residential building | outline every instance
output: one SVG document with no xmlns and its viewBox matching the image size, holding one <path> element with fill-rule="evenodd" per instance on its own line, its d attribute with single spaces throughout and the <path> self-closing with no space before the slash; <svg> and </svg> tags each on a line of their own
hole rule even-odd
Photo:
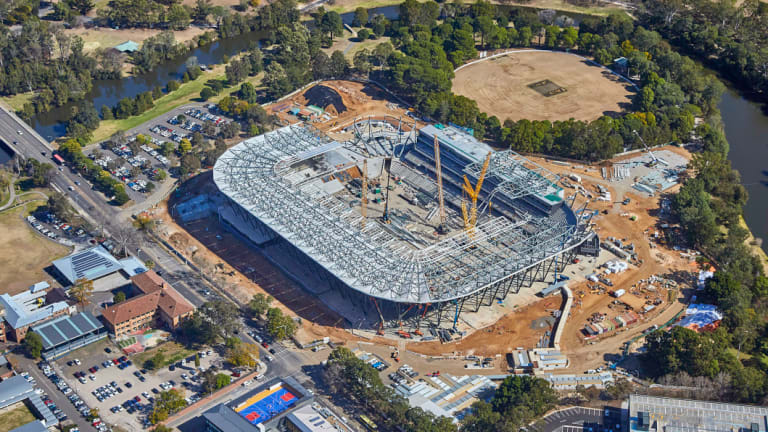
<svg viewBox="0 0 768 432">
<path fill-rule="evenodd" d="M 48 302 L 47 296 L 50 285 L 46 282 L 41 282 L 32 286 L 27 290 L 14 296 L 7 294 L 0 294 L 0 305 L 3 309 L 3 316 L 4 326 L 3 337 L 18 342 L 22 341 L 30 327 L 48 320 L 73 313 L 77 310 L 65 301 Z"/>
<path fill-rule="evenodd" d="M 171 329 L 177 328 L 182 321 L 194 313 L 195 307 L 154 271 L 151 270 L 131 277 L 132 286 L 140 293 L 125 301 L 105 308 L 102 312 L 105 321 L 110 332 L 119 338 L 141 330 L 154 327 L 158 323 Z"/>
</svg>

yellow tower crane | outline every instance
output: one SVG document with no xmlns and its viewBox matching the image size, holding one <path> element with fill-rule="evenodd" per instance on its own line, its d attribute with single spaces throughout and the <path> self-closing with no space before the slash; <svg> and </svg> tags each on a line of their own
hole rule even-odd
<svg viewBox="0 0 768 432">
<path fill-rule="evenodd" d="M 368 202 L 367 197 L 367 186 L 368 178 L 367 159 L 365 159 L 363 163 L 362 183 L 361 194 L 361 229 L 365 228 L 367 213 L 367 206 Z"/>
<path fill-rule="evenodd" d="M 461 207 L 465 230 L 471 239 L 474 235 L 474 230 L 477 220 L 477 199 L 481 190 L 487 171 L 490 161 L 492 153 L 490 151 L 485 160 L 478 178 L 477 185 L 473 187 L 465 174 L 464 177 L 464 184 L 462 190 L 462 198 Z M 466 197 L 467 195 L 471 201 L 471 207 L 468 212 L 467 206 Z"/>
<path fill-rule="evenodd" d="M 439 217 L 440 222 L 436 231 L 440 234 L 444 234 L 446 231 L 446 217 L 444 205 L 444 199 L 441 170 L 440 151 L 438 137 L 435 135 L 434 142 L 435 164 L 436 176 L 438 191 Z"/>
</svg>

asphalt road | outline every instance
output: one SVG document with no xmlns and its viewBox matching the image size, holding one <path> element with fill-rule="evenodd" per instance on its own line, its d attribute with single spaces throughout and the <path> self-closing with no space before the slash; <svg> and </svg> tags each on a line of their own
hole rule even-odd
<svg viewBox="0 0 768 432">
<path fill-rule="evenodd" d="M 121 216 L 121 209 L 110 205 L 102 194 L 91 189 L 85 180 L 66 166 L 61 171 L 57 169 L 50 186 L 66 195 L 77 210 L 94 225 L 108 234 L 122 228 L 131 227 L 130 221 Z M 196 273 L 177 258 L 154 242 L 142 242 L 139 250 L 132 251 L 142 260 L 151 259 L 155 264 L 155 270 L 159 272 L 186 298 L 197 306 L 209 300 L 198 292 L 208 287 Z M 52 147 L 30 127 L 15 115 L 0 107 L 0 138 L 26 158 L 32 157 L 40 161 L 52 162 Z M 310 380 L 301 369 L 307 359 L 299 352 L 289 350 L 279 344 L 271 344 L 270 347 L 275 349 L 275 355 L 260 347 L 262 359 L 268 354 L 275 359 L 267 364 L 269 368 L 264 378 L 269 379 L 276 376 L 295 376 L 300 382 Z M 247 323 L 244 323 L 244 331 L 240 332 L 240 338 L 250 343 L 257 343 L 247 333 Z M 76 412 L 72 415 L 66 411 L 69 418 L 84 421 Z M 44 387 L 49 396 L 53 393 L 62 396 L 53 385 L 53 392 Z M 72 406 L 65 397 L 63 403 L 55 402 L 60 406 Z M 50 382 L 37 371 L 42 378 L 37 383 L 45 382 L 52 386 Z M 143 237 L 143 233 L 135 231 L 135 235 Z M 74 181 L 81 181 L 80 186 L 76 185 Z M 37 369 L 33 364 L 32 368 Z"/>
<path fill-rule="evenodd" d="M 600 409 L 580 407 L 574 407 L 558 411 L 543 418 L 534 427 L 528 428 L 532 432 L 573 432 L 577 431 L 596 432 L 620 432 L 621 428 L 615 427 L 621 423 L 621 411 L 613 408 L 604 409 Z"/>
</svg>

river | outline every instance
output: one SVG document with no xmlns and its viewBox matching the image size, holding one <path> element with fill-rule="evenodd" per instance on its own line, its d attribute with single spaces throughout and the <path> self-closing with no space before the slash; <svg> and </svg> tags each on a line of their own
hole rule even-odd
<svg viewBox="0 0 768 432">
<path fill-rule="evenodd" d="M 744 209 L 744 216 L 747 224 L 755 237 L 759 237 L 768 242 L 768 117 L 762 111 L 760 106 L 756 103 L 748 101 L 742 97 L 734 90 L 728 89 L 724 94 L 719 106 L 724 124 L 725 133 L 730 145 L 729 158 L 733 167 L 740 172 L 742 184 L 746 187 L 749 194 L 749 199 Z M 762 248 L 768 252 L 768 243 L 764 243 Z"/>
<path fill-rule="evenodd" d="M 742 181 L 749 193 L 750 198 L 744 210 L 744 215 L 748 225 L 755 236 L 768 240 L 768 173 L 768 116 L 764 115 L 757 104 L 747 101 L 731 89 L 724 94 L 720 105 L 726 133 L 730 146 L 729 159 L 742 176 Z M 117 80 L 94 80 L 93 90 L 85 97 L 99 110 L 102 105 L 113 106 L 123 97 L 134 97 L 157 86 L 164 86 L 171 80 L 179 80 L 186 70 L 186 60 L 194 55 L 200 64 L 219 64 L 224 56 L 231 56 L 248 48 L 259 41 L 263 35 L 258 33 L 248 33 L 236 37 L 217 41 L 212 44 L 195 49 L 187 56 L 168 61 L 150 72 Z M 69 104 L 51 111 L 34 116 L 31 123 L 40 135 L 50 140 L 65 135 L 65 123 L 71 109 Z M 369 9 L 369 15 L 382 14 L 391 19 L 398 17 L 398 5 Z M 0 148 L 0 165 L 10 158 L 5 149 Z M 558 15 L 567 15 L 577 23 L 582 17 L 578 14 L 558 12 Z M 342 14 L 342 19 L 346 24 L 352 21 L 353 13 Z"/>
</svg>

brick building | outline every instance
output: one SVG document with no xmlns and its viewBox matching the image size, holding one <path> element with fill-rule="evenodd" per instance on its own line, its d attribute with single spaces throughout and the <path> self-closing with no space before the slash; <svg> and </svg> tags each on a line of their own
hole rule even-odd
<svg viewBox="0 0 768 432">
<path fill-rule="evenodd" d="M 169 284 L 152 270 L 131 277 L 131 282 L 139 294 L 121 303 L 107 307 L 102 312 L 109 331 L 117 337 L 121 337 L 137 331 L 153 327 L 158 324 L 173 329 L 177 328 L 181 321 L 194 313 L 195 307 L 183 297 Z"/>
</svg>

